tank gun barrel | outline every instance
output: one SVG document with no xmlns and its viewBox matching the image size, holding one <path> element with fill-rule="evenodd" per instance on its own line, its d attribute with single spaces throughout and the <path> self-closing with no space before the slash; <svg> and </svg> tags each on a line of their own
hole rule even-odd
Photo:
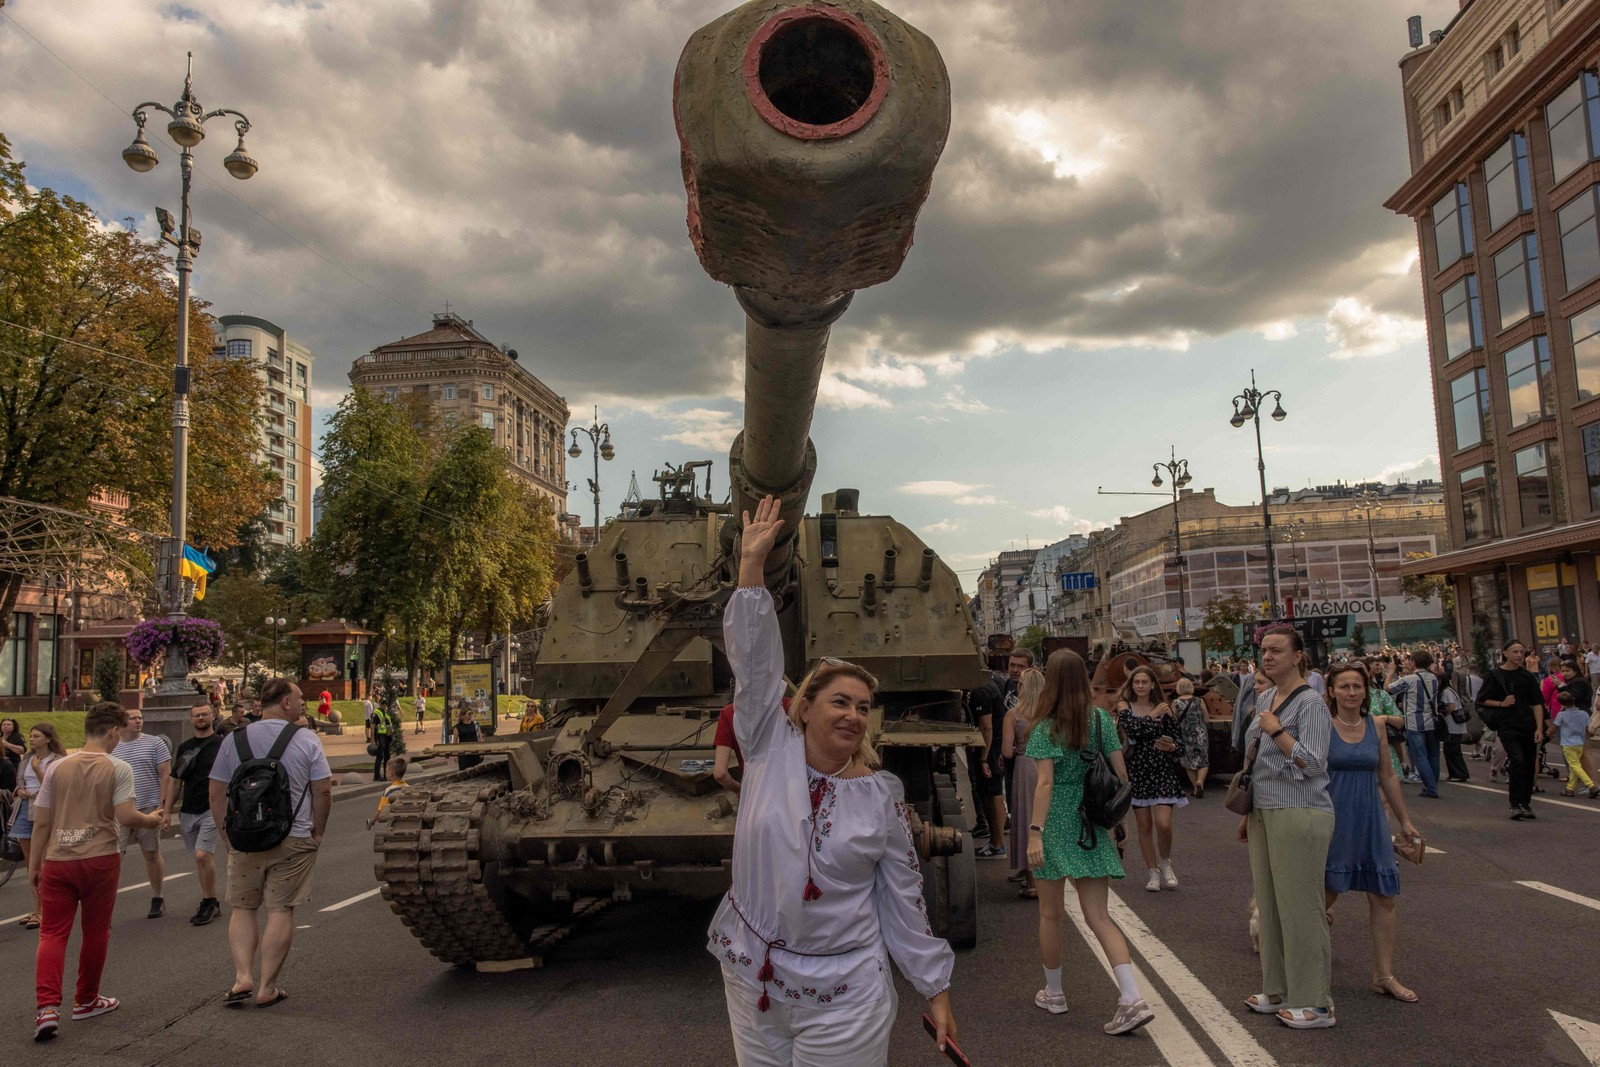
<svg viewBox="0 0 1600 1067">
<path fill-rule="evenodd" d="M 735 515 L 768 493 L 778 495 L 789 535 L 803 513 L 817 462 L 809 435 L 831 325 L 846 309 L 855 290 L 891 279 L 903 263 L 949 127 L 949 86 L 942 59 L 930 39 L 871 0 L 834 0 L 830 4 L 753 0 L 694 33 L 680 58 L 675 81 L 674 110 L 688 201 L 688 230 L 703 267 L 712 278 L 733 286 L 746 315 L 745 427 L 729 452 Z M 779 581 L 787 565 L 793 539 L 785 538 L 768 559 L 769 582 Z"/>
</svg>

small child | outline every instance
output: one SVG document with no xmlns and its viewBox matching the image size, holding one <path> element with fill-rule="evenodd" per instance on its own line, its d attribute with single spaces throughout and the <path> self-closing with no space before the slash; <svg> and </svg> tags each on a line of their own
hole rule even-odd
<svg viewBox="0 0 1600 1067">
<path fill-rule="evenodd" d="M 389 777 L 389 783 L 382 792 L 376 813 L 373 818 L 366 820 L 367 829 L 372 829 L 376 822 L 386 821 L 388 807 L 408 787 L 403 778 L 407 769 L 407 760 L 402 756 L 391 757 L 386 766 L 386 771 Z"/>
<path fill-rule="evenodd" d="M 1584 742 L 1589 722 L 1589 714 L 1575 705 L 1575 697 L 1571 690 L 1564 686 L 1557 689 L 1556 694 L 1561 709 L 1555 717 L 1555 723 L 1562 752 L 1568 767 L 1567 783 L 1562 795 L 1568 797 L 1575 796 L 1575 789 L 1580 785 L 1586 788 L 1590 799 L 1600 797 L 1600 789 L 1584 770 L 1581 763 Z"/>
</svg>

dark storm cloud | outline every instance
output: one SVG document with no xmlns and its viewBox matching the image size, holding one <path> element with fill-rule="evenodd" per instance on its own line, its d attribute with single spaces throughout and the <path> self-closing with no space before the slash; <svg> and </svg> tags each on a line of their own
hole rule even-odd
<svg viewBox="0 0 1600 1067">
<path fill-rule="evenodd" d="M 326 6 L 197 0 L 183 9 L 89 0 L 73 14 L 41 0 L 20 0 L 15 14 L 121 100 L 175 94 L 172 56 L 196 49 L 202 92 L 249 110 L 263 173 L 229 200 L 201 185 L 208 240 L 201 285 L 222 312 L 244 307 L 286 323 L 321 353 L 323 385 L 335 384 L 347 359 L 419 329 L 446 298 L 567 394 L 662 398 L 720 394 L 732 388 L 727 343 L 742 327 L 730 293 L 703 276 L 688 244 L 670 105 L 672 73 L 685 38 L 727 8 L 726 1 L 347 0 Z M 954 129 L 901 277 L 861 297 L 838 333 L 837 367 L 860 367 L 886 356 L 962 358 L 1006 345 L 1170 343 L 1328 311 L 1337 299 L 1355 297 L 1378 312 L 1415 318 L 1415 283 L 1387 269 L 1403 257 L 1411 230 L 1380 207 L 1406 170 L 1396 62 L 1404 47 L 1403 14 L 1380 0 L 1336 4 L 911 0 L 893 6 L 941 44 L 954 87 Z M 0 39 L 0 63 L 21 74 L 8 88 L 7 133 L 80 163 L 111 202 L 143 204 L 152 194 L 109 161 L 80 154 L 51 131 L 72 128 L 92 142 L 126 139 L 125 122 L 79 87 L 64 95 L 54 63 L 14 36 Z M 381 291 L 352 282 L 243 206 L 248 203 Z M 1438 26 L 1453 5 L 1436 1 L 1416 7 Z"/>
</svg>

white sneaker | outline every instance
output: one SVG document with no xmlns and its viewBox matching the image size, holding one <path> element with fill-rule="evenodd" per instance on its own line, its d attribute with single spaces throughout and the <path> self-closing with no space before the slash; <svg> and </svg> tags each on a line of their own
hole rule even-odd
<svg viewBox="0 0 1600 1067">
<path fill-rule="evenodd" d="M 1162 887 L 1169 890 L 1178 889 L 1179 883 L 1170 861 L 1162 861 L 1159 869 Z"/>
<path fill-rule="evenodd" d="M 1042 989 L 1036 993 L 1034 1001 L 1036 1006 L 1053 1014 L 1065 1014 L 1069 1010 L 1064 993 L 1052 993 Z"/>
<path fill-rule="evenodd" d="M 1152 892 L 1160 892 L 1162 883 L 1162 874 L 1160 870 L 1153 868 L 1149 870 L 1149 875 L 1145 890 Z"/>
</svg>

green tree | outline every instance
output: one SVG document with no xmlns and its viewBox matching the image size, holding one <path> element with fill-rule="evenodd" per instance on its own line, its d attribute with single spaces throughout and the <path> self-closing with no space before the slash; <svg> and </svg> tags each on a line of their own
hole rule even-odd
<svg viewBox="0 0 1600 1067">
<path fill-rule="evenodd" d="M 1046 628 L 1040 625 L 1034 624 L 1027 626 L 1018 644 L 1031 650 L 1034 654 L 1036 662 L 1042 666 L 1043 660 L 1043 645 L 1046 635 Z"/>
<path fill-rule="evenodd" d="M 92 670 L 95 691 L 102 701 L 119 701 L 123 675 L 123 654 L 114 644 L 104 644 L 98 648 L 94 657 Z"/>
<path fill-rule="evenodd" d="M 0 494 L 81 512 L 104 493 L 126 496 L 125 520 L 136 529 L 165 530 L 170 509 L 172 374 L 177 302 L 176 284 L 162 243 L 142 238 L 130 228 L 104 225 L 87 205 L 46 188 L 31 188 L 5 137 L 0 135 L 0 327 Z M 260 387 L 249 364 L 213 357 L 213 334 L 204 304 L 195 300 L 190 307 L 191 427 L 188 492 L 190 539 L 200 545 L 223 547 L 233 544 L 240 526 L 278 494 L 274 480 L 254 458 Z M 13 606 L 27 574 L 0 572 L 0 640 L 8 636 Z"/>
<path fill-rule="evenodd" d="M 1350 632 L 1348 640 L 1348 650 L 1352 657 L 1362 657 L 1366 655 L 1366 638 L 1364 626 L 1358 622 Z"/>
<path fill-rule="evenodd" d="M 1257 616 L 1256 606 L 1242 593 L 1228 596 L 1215 596 L 1206 604 L 1204 618 L 1196 635 L 1205 648 L 1230 654 L 1236 651 L 1234 631 L 1235 626 L 1252 622 Z"/>
<path fill-rule="evenodd" d="M 1472 643 L 1474 664 L 1481 673 L 1486 675 L 1496 662 L 1491 633 L 1487 625 L 1479 623 L 1472 627 L 1470 635 Z"/>
</svg>

